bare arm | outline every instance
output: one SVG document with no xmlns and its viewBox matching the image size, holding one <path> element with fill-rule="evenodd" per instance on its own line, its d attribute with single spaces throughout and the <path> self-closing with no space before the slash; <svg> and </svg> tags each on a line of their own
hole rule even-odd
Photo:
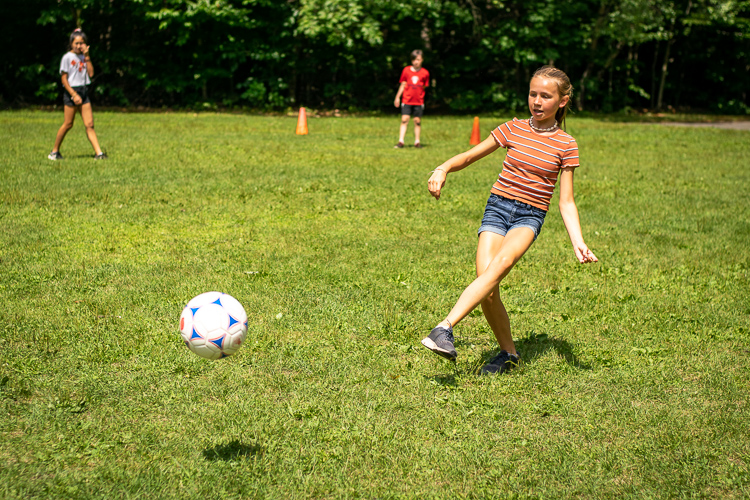
<svg viewBox="0 0 750 500">
<path fill-rule="evenodd" d="M 400 104 L 400 100 L 404 90 L 406 86 L 406 82 L 401 82 L 398 90 L 394 100 L 394 106 L 399 108 Z"/>
<path fill-rule="evenodd" d="M 94 74 L 94 68 L 89 55 L 89 45 L 85 45 L 84 48 L 84 55 L 87 69 L 87 73 L 89 77 L 89 78 L 93 78 Z"/>
<path fill-rule="evenodd" d="M 598 260 L 591 250 L 587 246 L 584 241 L 582 234 L 578 212 L 574 199 L 574 194 L 573 181 L 575 168 L 565 168 L 561 170 L 560 179 L 560 194 L 559 209 L 572 244 L 576 256 L 580 263 L 598 262 Z"/>
<path fill-rule="evenodd" d="M 437 199 L 439 199 L 442 188 L 445 184 L 448 172 L 453 172 L 461 170 L 465 168 L 495 151 L 500 147 L 492 135 L 476 146 L 469 150 L 453 157 L 436 168 L 432 175 L 428 181 L 428 188 L 431 194 Z"/>
</svg>

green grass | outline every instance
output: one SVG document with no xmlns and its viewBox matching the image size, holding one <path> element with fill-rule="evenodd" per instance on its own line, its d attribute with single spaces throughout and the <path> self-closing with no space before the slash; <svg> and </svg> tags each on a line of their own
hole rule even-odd
<svg viewBox="0 0 750 500">
<path fill-rule="evenodd" d="M 525 365 L 512 375 L 481 379 L 472 372 L 497 349 L 488 326 L 477 310 L 456 329 L 459 360 L 454 366 L 420 347 L 419 341 L 446 313 L 472 278 L 476 233 L 488 191 L 501 165 L 502 151 L 451 177 L 439 203 L 429 196 L 425 184 L 433 167 L 468 147 L 472 118 L 424 118 L 424 149 L 393 150 L 399 119 L 392 117 L 310 119 L 310 136 L 295 136 L 295 118 L 202 114 L 95 114 L 99 139 L 112 160 L 96 163 L 79 121 L 63 145 L 64 162 L 45 159 L 63 117 L 60 113 L 0 112 L 0 297 L 0 498 L 603 498 L 750 497 L 750 205 L 749 132 L 570 119 L 568 131 L 578 137 L 583 166 L 576 175 L 577 200 L 586 241 L 601 260 L 597 265 L 577 265 L 555 201 L 540 238 L 500 287 Z M 183 305 L 192 297 L 209 289 L 228 292 L 243 302 L 250 319 L 247 344 L 234 357 L 211 363 L 186 350 L 176 328 Z M 483 116 L 483 133 L 509 117 Z"/>
</svg>

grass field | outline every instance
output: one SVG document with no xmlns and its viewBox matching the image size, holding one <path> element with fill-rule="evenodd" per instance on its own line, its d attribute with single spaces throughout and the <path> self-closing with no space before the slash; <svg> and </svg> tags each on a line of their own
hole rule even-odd
<svg viewBox="0 0 750 500">
<path fill-rule="evenodd" d="M 47 160 L 62 113 L 0 112 L 0 297 L 0 498 L 676 498 L 680 497 L 745 498 L 750 497 L 750 208 L 750 132 L 670 127 L 572 117 L 568 129 L 579 141 L 583 166 L 576 175 L 576 193 L 585 238 L 601 263 L 577 265 L 555 202 L 539 239 L 500 287 L 525 364 L 509 376 L 479 377 L 473 373 L 497 348 L 479 310 L 456 328 L 458 362 L 450 364 L 421 347 L 418 341 L 444 316 L 472 277 L 476 235 L 484 204 L 504 153 L 500 152 L 451 177 L 439 202 L 425 188 L 431 169 L 468 146 L 472 117 L 424 118 L 424 149 L 393 150 L 399 122 L 395 117 L 309 119 L 310 136 L 295 136 L 296 118 L 205 114 L 95 114 L 99 138 L 111 160 L 96 163 L 79 119 L 63 145 L 64 162 Z M 242 301 L 250 318 L 247 342 L 236 356 L 212 363 L 189 352 L 179 338 L 177 322 L 186 301 L 209 289 L 227 292 Z M 508 116 L 482 116 L 483 136 Z"/>
</svg>

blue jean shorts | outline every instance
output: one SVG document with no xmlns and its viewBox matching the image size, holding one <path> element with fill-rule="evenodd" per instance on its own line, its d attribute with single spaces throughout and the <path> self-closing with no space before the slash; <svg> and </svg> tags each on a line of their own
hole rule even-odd
<svg viewBox="0 0 750 500">
<path fill-rule="evenodd" d="M 534 239 L 536 239 L 541 231 L 542 226 L 547 212 L 543 210 L 520 201 L 506 198 L 492 193 L 489 198 L 486 206 L 481 226 L 478 230 L 478 234 L 487 231 L 495 233 L 504 236 L 512 229 L 522 227 L 530 228 L 534 233 Z"/>
</svg>

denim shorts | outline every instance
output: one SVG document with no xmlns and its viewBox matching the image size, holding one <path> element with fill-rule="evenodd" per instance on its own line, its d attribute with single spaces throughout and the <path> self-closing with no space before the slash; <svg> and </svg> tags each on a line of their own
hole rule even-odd
<svg viewBox="0 0 750 500">
<path fill-rule="evenodd" d="M 499 234 L 505 236 L 509 230 L 516 228 L 525 227 L 530 228 L 534 233 L 534 239 L 536 239 L 541 231 L 542 226 L 547 212 L 543 210 L 520 201 L 505 198 L 492 193 L 489 198 L 486 206 L 481 226 L 478 230 L 478 234 L 487 231 Z"/>
</svg>

